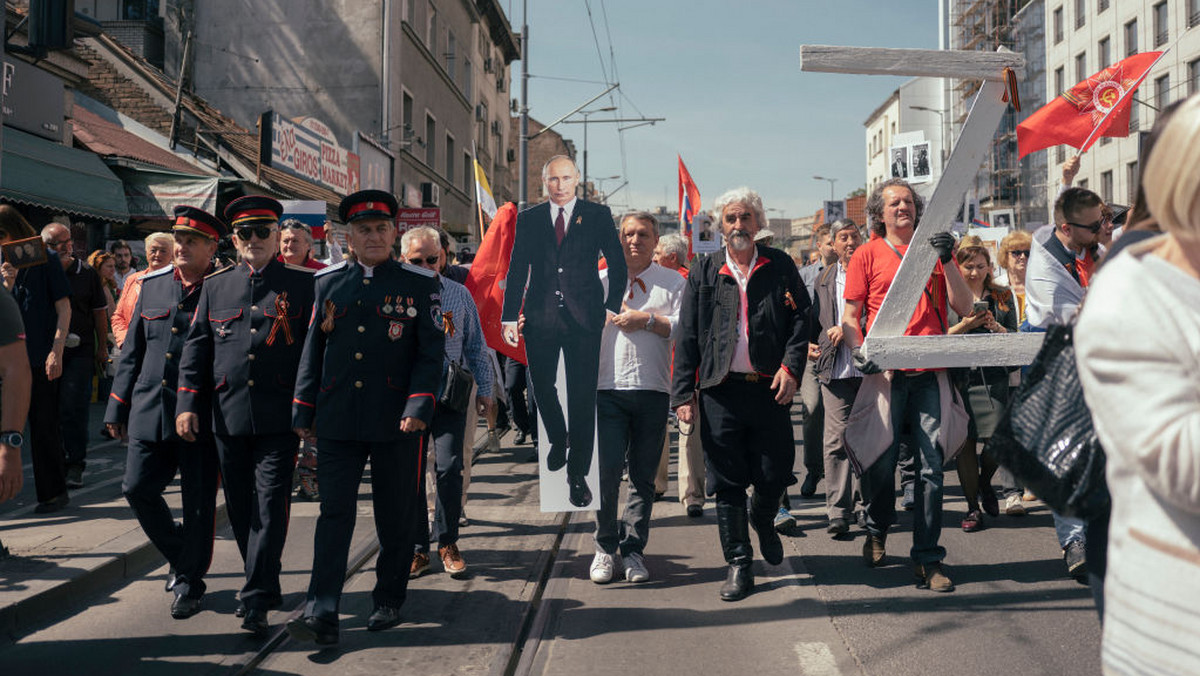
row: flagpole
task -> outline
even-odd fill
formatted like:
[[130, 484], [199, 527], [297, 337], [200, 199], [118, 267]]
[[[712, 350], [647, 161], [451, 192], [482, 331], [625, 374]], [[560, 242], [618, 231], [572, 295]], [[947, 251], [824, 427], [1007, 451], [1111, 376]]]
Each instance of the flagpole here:
[[479, 180], [478, 176], [479, 166], [477, 158], [476, 142], [473, 138], [471, 143], [472, 163], [472, 176], [473, 192], [472, 199], [478, 223], [481, 243], [485, 234], [482, 206], [479, 200]]
[[1109, 110], [1096, 126], [1081, 146], [1079, 151], [1075, 157], [1081, 157], [1084, 152], [1083, 148], [1088, 148], [1091, 142], [1104, 126], [1108, 119], [1127, 98], [1132, 98], [1133, 94], [1141, 84], [1148, 77], [1150, 72], [1166, 55], [1170, 48], [1166, 48], [1160, 53], [1145, 71], [1140, 79], [1131, 87], [1124, 94]]

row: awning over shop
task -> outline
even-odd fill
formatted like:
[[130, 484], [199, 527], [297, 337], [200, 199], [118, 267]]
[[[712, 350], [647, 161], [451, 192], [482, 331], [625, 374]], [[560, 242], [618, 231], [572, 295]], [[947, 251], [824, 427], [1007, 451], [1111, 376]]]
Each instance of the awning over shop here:
[[220, 178], [216, 176], [206, 176], [180, 173], [151, 167], [141, 167], [137, 168], [118, 166], [112, 169], [124, 181], [124, 196], [131, 220], [151, 219], [155, 220], [170, 219], [176, 206], [189, 205], [202, 209], [210, 213], [217, 213], [218, 193]]
[[3, 156], [0, 160], [0, 196], [13, 201], [61, 211], [69, 214], [118, 222], [128, 222], [129, 214], [121, 181], [108, 169], [98, 156], [46, 140], [6, 126], [3, 130]]

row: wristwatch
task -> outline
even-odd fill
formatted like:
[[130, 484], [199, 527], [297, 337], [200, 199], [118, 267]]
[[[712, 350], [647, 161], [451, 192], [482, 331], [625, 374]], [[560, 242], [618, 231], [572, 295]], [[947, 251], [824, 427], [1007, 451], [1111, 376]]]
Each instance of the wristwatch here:
[[18, 449], [22, 447], [24, 439], [22, 434], [17, 431], [5, 431], [0, 433], [0, 445], [7, 445]]
[[648, 331], [653, 329], [654, 325], [655, 325], [656, 321], [655, 315], [652, 313], [648, 313], [649, 317], [646, 324], [644, 328]]

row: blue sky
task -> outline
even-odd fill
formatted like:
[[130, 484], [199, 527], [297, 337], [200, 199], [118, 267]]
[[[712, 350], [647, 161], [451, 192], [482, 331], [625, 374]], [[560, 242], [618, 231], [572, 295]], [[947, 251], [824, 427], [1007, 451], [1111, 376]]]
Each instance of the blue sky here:
[[[650, 208], [664, 204], [676, 208], [676, 153], [681, 154], [699, 188], [706, 209], [718, 193], [745, 184], [761, 192], [770, 217], [796, 217], [813, 213], [829, 195], [829, 182], [812, 180], [814, 174], [835, 178], [838, 197], [865, 183], [865, 134], [863, 122], [905, 78], [807, 73], [799, 71], [800, 44], [937, 48], [937, 3], [933, 0], [890, 2], [791, 0], [728, 2], [713, 0], [529, 0], [530, 115], [547, 124], [605, 89], [604, 80], [620, 82], [623, 96], [604, 97], [589, 107], [620, 106], [618, 111], [590, 116], [588, 152], [591, 177], [624, 176], [630, 183], [610, 200], [617, 208]], [[624, 131], [624, 169], [616, 124], [596, 123], [608, 115], [665, 117], [667, 121]], [[555, 128], [583, 150], [583, 125], [575, 124]], [[505, 3], [515, 30], [521, 27], [521, 1]], [[588, 17], [589, 5], [596, 25], [606, 78]], [[519, 96], [519, 63], [514, 63], [512, 95]], [[605, 181], [601, 187], [612, 190], [623, 181]], [[608, 35], [617, 67], [614, 77]], [[530, 168], [534, 181], [540, 168]]]

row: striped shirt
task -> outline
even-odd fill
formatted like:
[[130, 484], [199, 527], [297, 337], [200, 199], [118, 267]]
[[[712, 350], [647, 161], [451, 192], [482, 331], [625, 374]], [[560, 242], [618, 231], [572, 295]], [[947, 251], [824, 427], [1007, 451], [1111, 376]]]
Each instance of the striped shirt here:
[[[443, 325], [446, 329], [444, 367], [452, 361], [462, 361], [464, 366], [472, 373], [478, 386], [478, 396], [491, 396], [493, 380], [492, 370], [483, 336], [477, 308], [473, 299], [466, 287], [446, 277], [441, 275], [441, 307], [443, 314]], [[467, 354], [464, 360], [464, 346]]]

